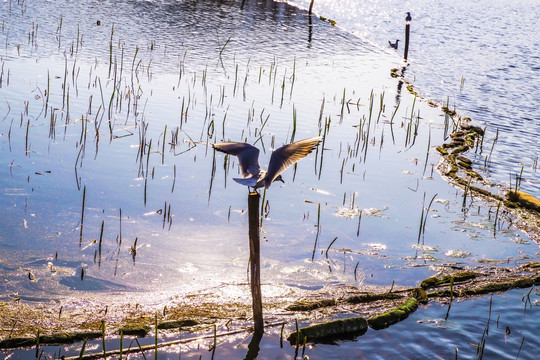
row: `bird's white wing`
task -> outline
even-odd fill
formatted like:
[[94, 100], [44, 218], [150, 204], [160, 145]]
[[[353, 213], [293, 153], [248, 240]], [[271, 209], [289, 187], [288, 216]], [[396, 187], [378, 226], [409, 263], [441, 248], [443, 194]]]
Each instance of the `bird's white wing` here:
[[224, 142], [220, 143], [212, 144], [213, 148], [219, 151], [236, 156], [238, 157], [240, 170], [243, 177], [246, 178], [253, 176], [257, 176], [260, 171], [260, 167], [258, 162], [259, 150], [255, 147], [251, 145], [246, 143], [234, 142]]
[[265, 187], [268, 188], [278, 175], [279, 175], [286, 169], [309, 154], [319, 143], [322, 139], [322, 137], [316, 137], [302, 140], [297, 142], [285, 145], [277, 149], [272, 153], [268, 169], [268, 173], [265, 180]]
[[242, 178], [233, 178], [234, 181], [242, 185], [246, 186], [255, 187], [257, 183], [257, 177], [253, 176], [254, 177]]

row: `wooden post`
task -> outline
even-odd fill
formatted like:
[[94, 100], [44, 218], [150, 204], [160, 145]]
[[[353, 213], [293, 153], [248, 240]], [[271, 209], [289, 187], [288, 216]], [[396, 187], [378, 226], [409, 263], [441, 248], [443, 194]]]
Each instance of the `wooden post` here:
[[254, 326], [255, 334], [262, 334], [264, 331], [262, 304], [262, 299], [260, 279], [260, 247], [259, 224], [259, 212], [260, 196], [258, 192], [250, 192], [248, 198], [249, 233], [250, 257], [250, 280], [252, 299]]
[[312, 9], [314, 4], [314, 0], [311, 0], [311, 2], [309, 8], [308, 14], [311, 15], [312, 13]]
[[405, 37], [404, 57], [404, 60], [407, 61], [408, 55], [409, 43], [410, 25], [411, 17], [409, 12], [406, 18]]

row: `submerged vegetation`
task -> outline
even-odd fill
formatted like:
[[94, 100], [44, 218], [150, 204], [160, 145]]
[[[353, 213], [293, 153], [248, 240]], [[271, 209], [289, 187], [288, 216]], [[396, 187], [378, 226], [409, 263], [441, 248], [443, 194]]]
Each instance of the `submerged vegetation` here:
[[[308, 312], [307, 319], [319, 319], [315, 325], [300, 328], [286, 338], [294, 345], [299, 341], [315, 342], [349, 338], [361, 335], [370, 327], [376, 330], [385, 328], [405, 319], [421, 305], [433, 301], [448, 303], [454, 297], [466, 298], [518, 288], [526, 288], [540, 284], [540, 262], [529, 262], [517, 267], [478, 266], [467, 271], [452, 271], [449, 267], [445, 275], [424, 279], [416, 289], [399, 286], [366, 292], [349, 288], [349, 296], [344, 298], [328, 298], [330, 294], [322, 292], [319, 300], [302, 301], [287, 305], [286, 301], [273, 300], [265, 305], [265, 312], [272, 324], [285, 324], [291, 328], [298, 313]], [[87, 308], [83, 317], [81, 310], [66, 310], [57, 317], [54, 306], [42, 305], [38, 311], [29, 305], [5, 302], [1, 308], [3, 328], [7, 328], [13, 320], [9, 336], [0, 342], [0, 348], [10, 348], [36, 345], [35, 333], [39, 334], [39, 344], [64, 344], [103, 337], [103, 319], [107, 318], [107, 336], [114, 334], [128, 336], [145, 337], [154, 328], [166, 331], [186, 330], [196, 335], [210, 324], [234, 323], [238, 331], [249, 331], [249, 303], [227, 304], [207, 302], [204, 296], [197, 299], [200, 305], [182, 303], [169, 305], [154, 317], [152, 309], [144, 306], [111, 306], [109, 315]], [[321, 316], [320, 309], [324, 309], [324, 318], [350, 312], [359, 313], [363, 316], [319, 323]], [[37, 319], [48, 326], [36, 326]], [[78, 322], [94, 317], [94, 322]]]

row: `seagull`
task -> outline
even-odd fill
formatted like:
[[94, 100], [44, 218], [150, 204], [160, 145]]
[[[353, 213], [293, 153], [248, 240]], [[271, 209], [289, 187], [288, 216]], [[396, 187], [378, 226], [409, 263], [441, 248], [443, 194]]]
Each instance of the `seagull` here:
[[410, 12], [405, 13], [407, 14], [406, 19], [407, 22], [409, 22], [413, 19], [412, 18], [410, 14]]
[[395, 49], [398, 49], [398, 45], [399, 39], [398, 39], [394, 42], [396, 43], [392, 43], [391, 41], [388, 41], [390, 46], [391, 47]]
[[225, 142], [212, 144], [213, 148], [218, 151], [237, 156], [239, 161], [239, 168], [243, 178], [232, 178], [238, 183], [256, 189], [263, 187], [268, 189], [274, 180], [284, 182], [280, 174], [289, 167], [311, 153], [323, 138], [319, 136], [294, 142], [275, 149], [272, 153], [268, 167], [268, 171], [261, 170], [258, 161], [259, 153], [259, 149], [247, 143], [235, 142]]

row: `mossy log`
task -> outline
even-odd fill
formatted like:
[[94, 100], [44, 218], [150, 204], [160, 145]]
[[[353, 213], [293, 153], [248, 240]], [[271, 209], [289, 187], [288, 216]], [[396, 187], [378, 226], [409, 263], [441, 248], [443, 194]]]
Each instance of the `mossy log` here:
[[540, 213], [540, 201], [531, 195], [527, 193], [520, 191], [508, 191], [506, 194], [507, 199], [512, 202], [517, 203], [522, 207], [527, 209], [536, 211]]
[[467, 175], [474, 179], [474, 180], [481, 181], [483, 180], [483, 177], [475, 171], [470, 169], [468, 169], [465, 171]]
[[435, 277], [431, 277], [426, 279], [421, 282], [420, 287], [423, 289], [427, 289], [435, 287], [446, 284], [450, 284], [453, 278], [454, 283], [470, 280], [476, 278], [477, 274], [473, 272], [469, 271], [465, 271], [463, 272], [459, 272], [452, 275], [445, 275], [439, 278]]
[[125, 335], [130, 335], [140, 337], [144, 337], [147, 335], [150, 330], [150, 326], [145, 324], [139, 324], [136, 323], [132, 324], [127, 324], [118, 329], [118, 333], [122, 332]]
[[458, 161], [460, 161], [469, 165], [472, 165], [472, 161], [469, 159], [463, 156], [457, 156], [456, 159]]
[[292, 345], [301, 344], [304, 342], [304, 336], [308, 342], [317, 342], [349, 338], [353, 338], [362, 335], [367, 331], [368, 325], [368, 321], [362, 317], [353, 317], [355, 318], [350, 318], [331, 321], [298, 329], [298, 331], [291, 333], [287, 339]]
[[160, 329], [174, 329], [188, 327], [194, 326], [200, 324], [197, 321], [189, 319], [184, 319], [186, 320], [172, 320], [161, 322], [158, 324], [157, 328]]
[[460, 138], [457, 138], [452, 141], [448, 143], [445, 143], [441, 146], [444, 148], [455, 148], [461, 146], [463, 146], [465, 142], [464, 140]]
[[291, 311], [308, 311], [317, 309], [323, 307], [333, 306], [337, 304], [337, 301], [334, 299], [324, 299], [310, 302], [306, 301], [301, 301], [293, 304], [286, 307], [286, 310]]
[[459, 166], [465, 169], [470, 169], [468, 170], [472, 169], [472, 165], [469, 163], [459, 160], [458, 159], [457, 163]]
[[365, 303], [377, 301], [382, 300], [389, 300], [398, 299], [402, 297], [401, 295], [395, 293], [385, 292], [387, 293], [374, 294], [370, 293], [362, 295], [358, 295], [350, 297], [346, 299], [345, 298], [345, 302], [353, 304]]
[[465, 135], [465, 132], [461, 131], [456, 131], [458, 132], [451, 133], [450, 136], [452, 139], [456, 139], [461, 138]]
[[465, 152], [466, 152], [471, 148], [467, 145], [463, 145], [456, 148], [452, 151], [452, 154], [459, 154]]
[[[98, 331], [86, 331], [84, 332], [62, 333], [58, 333], [46, 335], [41, 335], [39, 338], [39, 343], [42, 344], [52, 345], [69, 344], [86, 340], [98, 338], [102, 336], [102, 333]], [[37, 342], [35, 337], [13, 337], [0, 341], [0, 348], [4, 349], [9, 348], [27, 347], [36, 345]]]
[[411, 291], [411, 296], [415, 298], [421, 304], [427, 304], [428, 302], [428, 297], [426, 292], [423, 288], [419, 287], [414, 289]]
[[9, 349], [23, 347], [28, 347], [32, 346], [36, 344], [36, 338], [26, 337], [11, 337], [4, 340], [0, 341], [0, 349]]
[[[457, 289], [453, 289], [452, 296], [457, 297], [479, 295], [502, 291], [505, 291], [516, 288], [527, 288], [540, 283], [540, 276], [534, 276], [536, 277], [520, 278], [512, 281], [498, 282], [489, 282], [476, 287]], [[427, 294], [429, 298], [442, 297], [450, 297], [451, 291], [449, 290], [439, 290]]]
[[443, 156], [444, 156], [448, 155], [448, 151], [444, 148], [441, 146], [437, 146], [436, 149], [439, 153], [440, 154]]
[[387, 327], [405, 319], [418, 308], [418, 301], [414, 298], [410, 298], [403, 304], [394, 309], [368, 319], [368, 323], [370, 327], [376, 330], [387, 328]]
[[[472, 133], [475, 133], [479, 135], [484, 135], [484, 130], [480, 127], [468, 124], [469, 123], [461, 123], [460, 127], [462, 129]], [[470, 119], [469, 120], [470, 122]]]

